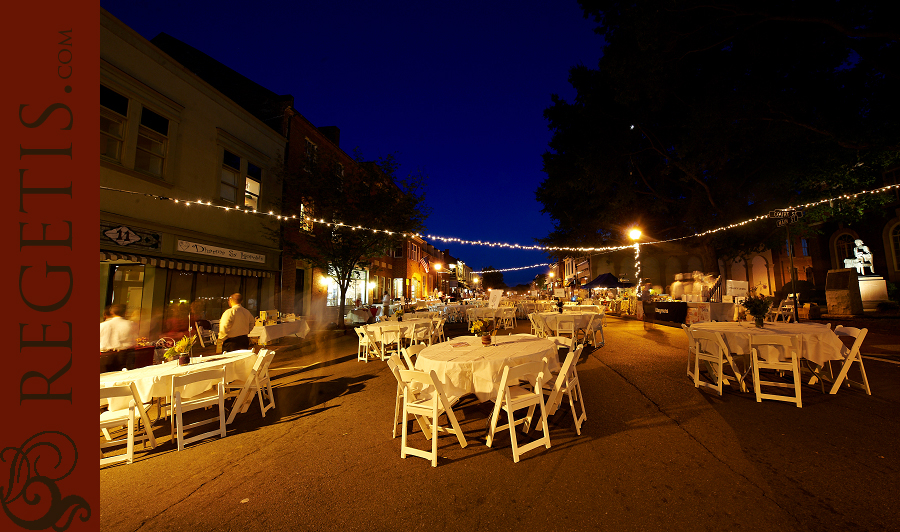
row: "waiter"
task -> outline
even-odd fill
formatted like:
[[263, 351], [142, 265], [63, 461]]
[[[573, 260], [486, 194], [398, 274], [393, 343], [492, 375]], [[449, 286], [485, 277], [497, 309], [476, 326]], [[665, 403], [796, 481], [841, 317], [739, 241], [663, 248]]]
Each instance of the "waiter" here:
[[218, 342], [222, 343], [222, 351], [227, 352], [246, 349], [250, 349], [249, 339], [248, 335], [252, 328], [255, 321], [251, 313], [242, 306], [243, 299], [241, 293], [234, 293], [229, 298], [229, 309], [222, 314], [219, 324], [219, 331]]

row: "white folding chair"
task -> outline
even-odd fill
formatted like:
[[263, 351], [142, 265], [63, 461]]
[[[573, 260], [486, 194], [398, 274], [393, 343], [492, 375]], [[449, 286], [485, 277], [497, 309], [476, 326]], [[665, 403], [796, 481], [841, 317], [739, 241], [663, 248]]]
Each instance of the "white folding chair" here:
[[504, 307], [502, 310], [502, 321], [504, 329], [510, 329], [516, 327], [516, 307]]
[[[863, 390], [870, 396], [871, 392], [860, 352], [861, 345], [867, 334], [868, 330], [864, 328], [845, 327], [841, 325], [837, 325], [833, 332], [840, 337], [850, 337], [855, 339], [849, 351], [845, 346], [842, 350], [842, 354], [844, 357], [841, 368], [829, 392], [831, 394], [836, 394], [841, 385], [846, 382], [849, 387], [857, 387]], [[861, 374], [862, 382], [854, 381], [848, 378], [848, 372], [853, 363], [858, 363]], [[828, 369], [831, 370], [831, 361], [828, 361]]]
[[687, 374], [687, 376], [693, 379], [694, 378], [694, 374], [691, 369], [692, 363], [696, 357], [696, 349], [694, 339], [689, 325], [685, 324], [682, 324], [682, 328], [687, 336], [688, 340]]
[[366, 362], [368, 361], [371, 348], [369, 337], [366, 333], [366, 327], [364, 326], [353, 328], [358, 337], [358, 356], [357, 360]]
[[415, 356], [422, 350], [427, 346], [422, 343], [419, 344], [414, 344], [408, 347], [401, 349], [400, 353], [406, 363], [407, 369], [414, 369], [414, 362], [412, 357]]
[[[726, 362], [731, 364], [731, 358], [721, 333], [701, 330], [692, 330], [695, 348], [695, 369], [693, 376], [695, 388], [702, 386], [714, 389], [721, 395], [723, 394], [723, 384], [729, 384], [729, 377], [725, 374]], [[702, 361], [708, 369], [708, 374], [711, 382], [706, 382], [700, 378], [700, 367]], [[736, 372], [735, 379], [741, 381]]]
[[[596, 340], [594, 337], [595, 329], [595, 320], [599, 323], [599, 315], [591, 315], [586, 325], [582, 328], [578, 328], [576, 331], [576, 345], [578, 342], [578, 335], [581, 334], [581, 338], [580, 343], [583, 345], [587, 344], [590, 339], [592, 345], [597, 345]], [[602, 332], [602, 327], [600, 329]]]
[[[508, 429], [510, 433], [514, 462], [518, 462], [521, 455], [542, 445], [549, 449], [551, 445], [547, 423], [547, 413], [543, 397], [542, 386], [544, 377], [543, 368], [543, 362], [535, 361], [513, 367], [505, 366], [502, 375], [498, 392], [490, 421], [486, 444], [490, 448], [498, 430]], [[538, 405], [540, 408], [540, 419], [539, 426], [544, 436], [521, 447], [518, 445], [515, 428], [517, 425], [524, 424], [526, 432]], [[529, 390], [519, 384], [519, 380], [523, 380], [532, 375], [537, 375], [533, 390]], [[507, 414], [507, 425], [497, 426], [501, 409]], [[526, 408], [527, 412], [524, 418], [516, 420], [513, 412]]]
[[531, 328], [530, 330], [530, 334], [534, 335], [538, 335], [538, 327], [535, 322], [535, 315], [534, 313], [530, 313], [526, 315], [529, 320]]
[[446, 318], [442, 318], [444, 317], [438, 319], [433, 329], [432, 344], [442, 342], [447, 340], [444, 334], [444, 326], [446, 322]]
[[[226, 422], [224, 402], [225, 376], [225, 367], [179, 376], [174, 376], [172, 380], [171, 392], [173, 413], [172, 422], [173, 436], [177, 435], [177, 445], [178, 451], [183, 450], [186, 444], [208, 437], [218, 435], [223, 439], [226, 435]], [[210, 418], [184, 425], [183, 414], [188, 411], [201, 409], [216, 406], [219, 414], [214, 418]], [[220, 428], [187, 438], [184, 437], [184, 430], [190, 428], [217, 422]], [[212, 385], [213, 389], [207, 389]]]
[[433, 322], [429, 320], [430, 321], [415, 324], [411, 332], [410, 341], [411, 345], [417, 342], [422, 343], [426, 343], [427, 345], [431, 345], [433, 333]]
[[[800, 337], [794, 337], [783, 335], [754, 334], [750, 336], [751, 360], [756, 398], [757, 402], [768, 399], [795, 403], [798, 408], [802, 408], [801, 391], [801, 374], [799, 365]], [[779, 372], [792, 371], [793, 384], [779, 381], [767, 381], [761, 380], [760, 369], [771, 369]], [[762, 392], [762, 385], [781, 388], [792, 388], [794, 393], [790, 396], [766, 393]], [[760, 347], [767, 348], [761, 353]], [[695, 339], [698, 333], [695, 331]]]
[[[275, 355], [275, 350], [269, 350], [261, 349], [250, 375], [244, 380], [236, 380], [225, 384], [226, 396], [236, 397], [226, 424], [231, 424], [238, 412], [245, 413], [252, 402], [254, 395], [258, 398], [262, 417], [265, 417], [267, 411], [276, 407], [268, 369]], [[264, 402], [264, 397], [268, 397], [268, 403]]]
[[[146, 411], [150, 408], [149, 404], [145, 405], [140, 401], [134, 382], [127, 386], [119, 386], [100, 388], [100, 400], [105, 400], [120, 398], [128, 401], [128, 407], [121, 409], [110, 409], [100, 413], [100, 427], [106, 441], [100, 443], [101, 453], [100, 466], [124, 461], [129, 464], [133, 463], [134, 439], [140, 439], [145, 447], [147, 439], [151, 444], [151, 448], [155, 448], [156, 442]], [[102, 449], [126, 442], [126, 450], [125, 454], [103, 458]], [[127, 425], [127, 433], [124, 439], [113, 440], [108, 431], [113, 428]], [[135, 436], [140, 429], [141, 422], [145, 431], [142, 436]], [[115, 400], [110, 408], [116, 406]], [[134, 426], [137, 420], [137, 428]]]
[[[403, 394], [404, 398], [402, 439], [401, 444], [401, 457], [405, 458], [409, 454], [431, 460], [432, 466], [437, 467], [437, 440], [439, 431], [454, 434], [457, 438], [462, 448], [467, 447], [467, 442], [451, 406], [459, 401], [459, 397], [446, 397], [441, 383], [433, 370], [427, 373], [414, 370], [399, 370], [400, 379], [404, 386]], [[420, 416], [429, 419], [431, 431], [432, 448], [430, 452], [412, 447], [407, 445], [408, 435], [408, 415]], [[439, 426], [439, 417], [445, 413], [452, 428]], [[418, 385], [421, 390], [415, 390]]]
[[[401, 409], [401, 403], [404, 399], [404, 393], [405, 387], [399, 373], [400, 369], [414, 369], [405, 365], [399, 354], [394, 353], [387, 361], [387, 365], [397, 381], [397, 389], [395, 403], [395, 408], [392, 434], [392, 438], [396, 438], [396, 429], [399, 420]], [[426, 419], [420, 416], [416, 416], [418, 422], [427, 439], [430, 439], [431, 432], [430, 425]]]
[[372, 356], [378, 358], [381, 360], [386, 360], [383, 343], [375, 339], [375, 330], [363, 325], [361, 328], [366, 337], [367, 342], [366, 344], [368, 349], [366, 357]]
[[[580, 435], [580, 427], [586, 419], [586, 412], [576, 367], [583, 349], [583, 345], [576, 349], [569, 352], [566, 357], [559, 373], [549, 378], [543, 387], [543, 393], [547, 395], [546, 408], [547, 416], [553, 416], [562, 402], [563, 394], [567, 395], [577, 434]], [[545, 374], [549, 374], [549, 360], [545, 357], [543, 361]], [[576, 414], [575, 401], [581, 405], [581, 414]]]
[[386, 360], [391, 352], [395, 352], [399, 353], [403, 345], [404, 334], [403, 333], [404, 329], [399, 321], [395, 322], [393, 321], [381, 327], [381, 360]]
[[563, 336], [570, 335], [574, 340], [576, 332], [574, 316], [562, 314], [557, 317], [556, 336]]

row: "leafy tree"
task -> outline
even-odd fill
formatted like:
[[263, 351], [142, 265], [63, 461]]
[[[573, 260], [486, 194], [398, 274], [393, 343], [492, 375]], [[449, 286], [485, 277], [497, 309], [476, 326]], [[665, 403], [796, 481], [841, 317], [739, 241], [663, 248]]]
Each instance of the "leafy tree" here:
[[483, 289], [505, 289], [506, 285], [503, 278], [503, 273], [498, 271], [494, 267], [490, 266], [482, 269]]
[[534, 281], [535, 285], [538, 290], [542, 290], [546, 288], [547, 284], [548, 277], [546, 273], [536, 274]]
[[[423, 186], [425, 177], [420, 171], [401, 178], [396, 175], [400, 165], [392, 155], [376, 162], [366, 162], [356, 153], [356, 164], [346, 168], [339, 165], [335, 159], [324, 158], [309, 164], [308, 168], [285, 176], [284, 196], [285, 214], [298, 216], [296, 220], [285, 224], [284, 251], [324, 271], [336, 281], [340, 291], [339, 315], [344, 316], [347, 291], [356, 271], [370, 266], [374, 260], [388, 254], [390, 249], [402, 243], [407, 235], [422, 231], [427, 212], [424, 202]], [[315, 221], [311, 223], [303, 222], [301, 214], [312, 217]]]
[[[891, 3], [871, 0], [854, 2], [702, 1], [653, 0], [638, 2], [614, 0], [581, 0], [584, 14], [599, 23], [596, 31], [606, 42], [597, 68], [572, 67], [569, 80], [578, 93], [571, 103], [554, 95], [545, 115], [554, 134], [544, 158], [545, 179], [535, 194], [557, 225], [541, 242], [550, 245], [587, 246], [622, 244], [627, 227], [638, 224], [649, 238], [659, 240], [680, 237], [731, 224], [780, 208], [879, 185], [883, 171], [900, 162], [898, 34], [888, 14]], [[727, 258], [778, 245], [785, 236], [773, 223], [760, 222], [693, 240]], [[870, 196], [812, 210], [805, 219], [813, 222], [835, 216], [851, 217], [882, 204], [886, 198]]]

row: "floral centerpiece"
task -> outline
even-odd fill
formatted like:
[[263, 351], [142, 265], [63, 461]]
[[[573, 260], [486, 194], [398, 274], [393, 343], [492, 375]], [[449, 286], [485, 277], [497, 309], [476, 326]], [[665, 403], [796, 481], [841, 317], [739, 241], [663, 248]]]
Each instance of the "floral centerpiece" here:
[[472, 324], [470, 328], [470, 332], [477, 336], [481, 336], [483, 345], [489, 345], [491, 342], [491, 325], [481, 320], [475, 320]]
[[395, 310], [393, 315], [397, 318], [398, 321], [402, 321], [402, 317], [404, 312], [402, 305]]
[[772, 298], [759, 295], [752, 294], [740, 304], [745, 308], [749, 314], [755, 318], [756, 327], [763, 328], [763, 321], [771, 306], [772, 302]]
[[185, 336], [176, 342], [175, 345], [167, 350], [164, 355], [165, 360], [169, 361], [178, 357], [180, 366], [189, 363], [190, 356], [192, 351], [192, 347], [197, 338], [194, 334], [190, 336]]

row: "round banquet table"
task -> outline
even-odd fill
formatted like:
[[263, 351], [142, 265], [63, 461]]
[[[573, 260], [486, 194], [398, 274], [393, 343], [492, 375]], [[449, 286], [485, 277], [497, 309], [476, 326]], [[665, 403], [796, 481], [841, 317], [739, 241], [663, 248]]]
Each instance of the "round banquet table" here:
[[563, 305], [563, 312], [589, 312], [600, 313], [600, 306], [596, 305]]
[[[133, 382], [136, 386], [141, 401], [147, 403], [156, 397], [165, 397], [171, 394], [172, 377], [210, 369], [225, 368], [225, 383], [249, 378], [257, 357], [251, 350], [241, 350], [212, 356], [192, 358], [189, 365], [179, 366], [177, 360], [170, 362], [124, 371], [104, 373], [100, 375], [100, 387], [127, 386]], [[110, 398], [110, 409], [114, 410], [128, 408], [128, 398]], [[206, 390], [187, 389], [191, 396]]]
[[503, 311], [502, 308], [478, 307], [480, 308], [471, 308], [467, 309], [467, 314], [471, 313], [476, 319], [480, 319], [488, 315], [492, 315], [492, 316], [496, 313], [501, 316]]
[[365, 325], [366, 328], [374, 333], [375, 340], [390, 343], [398, 341], [393, 333], [383, 334], [383, 328], [395, 325], [400, 325], [401, 332], [404, 338], [410, 338], [413, 332], [413, 329], [416, 324], [428, 323], [432, 321], [430, 318], [404, 318], [403, 321], [397, 322], [391, 321], [381, 322], [373, 324]]
[[587, 326], [593, 316], [595, 319], [595, 326], [600, 326], [598, 321], [600, 314], [593, 312], [565, 312], [561, 314], [557, 312], [539, 313], [543, 319], [547, 326], [555, 333], [557, 330], [557, 325], [560, 320], [573, 320], [575, 324], [575, 330], [582, 329]]
[[[721, 333], [728, 347], [730, 352], [737, 354], [750, 354], [750, 341], [751, 335], [782, 335], [797, 336], [801, 337], [799, 357], [810, 360], [820, 367], [828, 360], [843, 360], [843, 353], [847, 349], [838, 336], [825, 324], [811, 323], [766, 323], [764, 328], [760, 329], [750, 322], [706, 322], [692, 325], [691, 330], [713, 331]], [[776, 350], [767, 347], [768, 351], [761, 351], [761, 355], [768, 359]]]
[[560, 368], [556, 343], [530, 335], [510, 335], [508, 336], [493, 336], [491, 346], [482, 346], [481, 336], [461, 336], [425, 348], [418, 354], [415, 364], [415, 369], [427, 372], [434, 370], [447, 395], [459, 397], [472, 393], [481, 401], [495, 398], [500, 385], [503, 369], [506, 365], [515, 366], [534, 361], [540, 361], [546, 357], [549, 362], [549, 370], [556, 370]]

